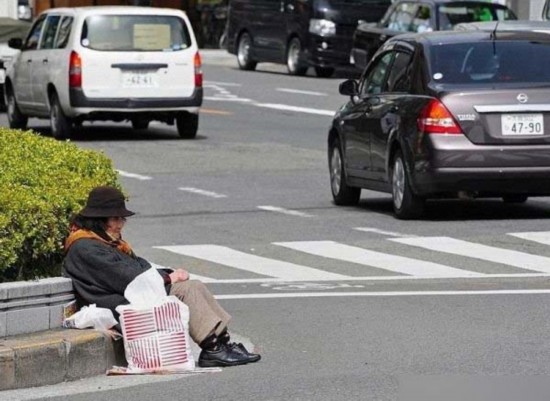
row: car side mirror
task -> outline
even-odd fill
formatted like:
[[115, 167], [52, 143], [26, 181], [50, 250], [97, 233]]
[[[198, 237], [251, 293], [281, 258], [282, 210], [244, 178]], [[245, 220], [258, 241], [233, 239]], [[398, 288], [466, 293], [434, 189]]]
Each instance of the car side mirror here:
[[10, 38], [8, 41], [8, 46], [11, 48], [21, 50], [23, 46], [23, 42], [21, 38]]
[[352, 79], [350, 79], [343, 82], [339, 85], [339, 93], [342, 95], [348, 96], [352, 97], [357, 95], [358, 93], [358, 82]]

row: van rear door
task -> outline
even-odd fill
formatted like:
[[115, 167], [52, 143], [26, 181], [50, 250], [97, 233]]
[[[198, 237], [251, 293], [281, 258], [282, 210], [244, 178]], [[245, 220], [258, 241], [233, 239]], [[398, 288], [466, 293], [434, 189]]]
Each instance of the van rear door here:
[[127, 15], [93, 15], [86, 18], [82, 26], [80, 55], [83, 93], [90, 98], [181, 98], [191, 96], [195, 88], [194, 65], [194, 58], [197, 48], [193, 37], [184, 18], [172, 15], [157, 15], [129, 14]]

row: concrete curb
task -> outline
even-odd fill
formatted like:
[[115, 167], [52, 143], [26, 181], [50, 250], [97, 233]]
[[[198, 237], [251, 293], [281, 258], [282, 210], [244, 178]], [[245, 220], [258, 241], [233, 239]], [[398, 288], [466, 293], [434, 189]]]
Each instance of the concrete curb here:
[[0, 341], [0, 390], [34, 387], [63, 382], [103, 374], [114, 365], [122, 366], [126, 364], [122, 340], [114, 341], [95, 330], [81, 330], [59, 329], [19, 336], [9, 337]]

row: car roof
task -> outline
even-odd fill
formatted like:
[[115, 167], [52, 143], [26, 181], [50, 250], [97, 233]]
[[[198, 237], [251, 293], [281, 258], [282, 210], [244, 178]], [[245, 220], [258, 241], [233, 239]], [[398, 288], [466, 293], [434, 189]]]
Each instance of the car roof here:
[[471, 30], [467, 31], [438, 31], [419, 33], [407, 33], [395, 36], [383, 44], [382, 48], [390, 47], [397, 42], [402, 41], [415, 42], [430, 46], [436, 44], [466, 43], [471, 42], [491, 40], [500, 41], [500, 40], [513, 41], [527, 41], [550, 42], [550, 33], [543, 31], [509, 30], [500, 32], [497, 30], [496, 34], [493, 38], [493, 31], [477, 30]]
[[482, 0], [466, 0], [462, 1], [458, 0], [399, 0], [394, 3], [406, 2], [419, 3], [428, 3], [436, 5], [450, 3], [459, 3], [470, 4], [491, 5], [497, 7], [507, 7], [499, 3], [495, 3], [489, 2]]
[[91, 15], [106, 14], [118, 15], [125, 14], [150, 15], [176, 15], [182, 13], [186, 13], [182, 10], [176, 9], [151, 7], [129, 6], [89, 6], [87, 7], [79, 7], [51, 8], [46, 10], [41, 14], [58, 13], [87, 16]]
[[513, 20], [507, 20], [505, 21], [496, 21], [474, 22], [457, 24], [454, 28], [454, 30], [464, 31], [469, 30], [476, 30], [493, 31], [496, 27], [497, 31], [527, 30], [538, 31], [546, 31], [550, 32], [550, 21]]

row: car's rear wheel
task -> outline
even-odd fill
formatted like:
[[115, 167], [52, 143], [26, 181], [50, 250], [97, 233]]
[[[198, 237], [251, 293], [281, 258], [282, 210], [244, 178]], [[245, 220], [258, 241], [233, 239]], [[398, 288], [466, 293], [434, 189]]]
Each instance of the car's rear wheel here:
[[72, 122], [64, 113], [60, 104], [59, 99], [56, 93], [53, 93], [50, 97], [50, 121], [52, 136], [57, 139], [66, 139], [71, 137], [72, 131]]
[[238, 42], [237, 55], [237, 59], [240, 70], [253, 70], [256, 68], [257, 62], [250, 58], [250, 48], [252, 43], [252, 39], [250, 35], [245, 32], [240, 37]]
[[502, 198], [505, 203], [524, 203], [528, 200], [528, 196], [524, 195], [506, 195]]
[[410, 186], [409, 177], [407, 173], [404, 159], [401, 151], [397, 151], [394, 156], [392, 164], [391, 180], [392, 186], [392, 195], [394, 214], [400, 219], [412, 219], [420, 217], [424, 210], [425, 203], [424, 199], [413, 193]]
[[143, 130], [147, 129], [149, 125], [149, 121], [148, 120], [138, 119], [133, 119], [132, 122], [132, 128], [135, 130]]
[[361, 192], [361, 188], [353, 187], [348, 185], [344, 168], [344, 161], [339, 138], [335, 138], [331, 143], [329, 150], [329, 169], [331, 190], [335, 205], [356, 205], [359, 201]]
[[293, 75], [302, 76], [306, 74], [308, 68], [301, 64], [302, 52], [302, 46], [300, 41], [297, 37], [293, 37], [290, 41], [288, 45], [287, 52], [287, 64], [288, 74]]
[[335, 69], [331, 67], [315, 67], [315, 71], [317, 76], [323, 78], [327, 78], [331, 77], [334, 73]]
[[9, 123], [9, 127], [13, 129], [23, 129], [21, 130], [27, 129], [28, 117], [21, 113], [17, 104], [15, 96], [12, 88], [6, 88], [7, 117]]
[[195, 138], [198, 130], [199, 118], [198, 114], [191, 113], [187, 112], [180, 112], [176, 118], [176, 123], [178, 132], [181, 138], [187, 139], [191, 139]]

